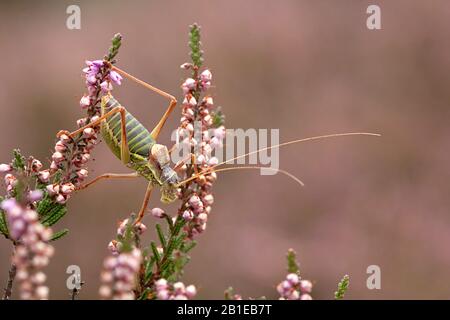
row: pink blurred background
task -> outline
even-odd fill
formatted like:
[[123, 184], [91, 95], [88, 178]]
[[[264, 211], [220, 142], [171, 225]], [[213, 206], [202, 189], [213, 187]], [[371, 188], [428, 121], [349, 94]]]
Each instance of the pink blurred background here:
[[[200, 237], [182, 281], [198, 285], [200, 298], [219, 299], [229, 285], [244, 296], [277, 298], [275, 287], [285, 276], [285, 255], [288, 247], [298, 251], [302, 275], [315, 283], [313, 298], [331, 299], [340, 278], [348, 272], [352, 280], [347, 297], [353, 299], [450, 298], [450, 242], [449, 151], [450, 55], [450, 3], [444, 0], [426, 1], [210, 1], [200, 1], [65, 1], [0, 3], [0, 59], [2, 66], [0, 81], [0, 162], [9, 162], [11, 149], [18, 147], [25, 153], [47, 161], [58, 129], [75, 129], [75, 121], [83, 115], [77, 103], [85, 90], [81, 72], [84, 60], [102, 57], [114, 32], [121, 32], [125, 38], [118, 58], [120, 67], [181, 98], [180, 84], [186, 75], [178, 66], [188, 60], [187, 26], [196, 21], [201, 25], [206, 64], [213, 72], [215, 102], [224, 108], [227, 128], [279, 128], [281, 141], [334, 132], [369, 131], [382, 133], [382, 138], [351, 137], [291, 146], [281, 150], [281, 167], [299, 176], [307, 185], [302, 189], [282, 175], [264, 177], [253, 171], [221, 174], [215, 188], [215, 202], [206, 232]], [[69, 204], [69, 213], [55, 229], [70, 228], [70, 234], [56, 243], [56, 254], [47, 269], [51, 299], [68, 299], [65, 268], [73, 263], [81, 267], [84, 285], [80, 299], [98, 298], [99, 275], [107, 244], [114, 236], [118, 220], [139, 209], [146, 183], [141, 180], [105, 182], [73, 197]], [[129, 110], [150, 129], [166, 108], [165, 100], [127, 81], [114, 93]], [[102, 143], [94, 152], [95, 161], [90, 164], [91, 177], [102, 173], [127, 171]], [[366, 9], [369, 4], [379, 4], [382, 11], [382, 30], [372, 32], [366, 28]], [[11, 251], [10, 242], [0, 240], [0, 285], [5, 284]], [[77, 3], [81, 8], [81, 30], [67, 30], [66, 25], [66, 7]], [[368, 290], [366, 268], [373, 264], [381, 266], [382, 290]], [[180, 114], [169, 120], [167, 128], [176, 128]], [[170, 130], [166, 130], [160, 140], [169, 144]], [[159, 206], [158, 195], [153, 195], [152, 205]], [[155, 236], [151, 227], [145, 241]], [[145, 222], [150, 226], [155, 222], [148, 216]]]

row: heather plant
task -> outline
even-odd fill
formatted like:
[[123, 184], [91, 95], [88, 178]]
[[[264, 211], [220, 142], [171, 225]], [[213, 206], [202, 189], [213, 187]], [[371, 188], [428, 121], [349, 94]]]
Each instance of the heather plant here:
[[[190, 260], [189, 254], [206, 228], [214, 204], [213, 187], [217, 177], [215, 168], [222, 163], [211, 153], [217, 146], [221, 146], [225, 137], [224, 115], [208, 92], [213, 82], [211, 70], [203, 67], [204, 58], [201, 46], [199, 25], [193, 24], [189, 33], [190, 61], [181, 65], [182, 70], [189, 73], [181, 85], [182, 95], [180, 125], [176, 128], [178, 143], [197, 151], [188, 161], [182, 160], [171, 169], [163, 151], [156, 156], [160, 177], [168, 178], [161, 183], [163, 200], [178, 201], [178, 210], [170, 213], [158, 207], [147, 210], [150, 187], [140, 213], [132, 213], [119, 223], [115, 238], [108, 244], [109, 254], [104, 260], [103, 269], [99, 271], [101, 280], [99, 294], [102, 299], [156, 299], [165, 300], [193, 299], [197, 293], [196, 286], [182, 283], [184, 267]], [[12, 162], [0, 165], [0, 172], [4, 174], [6, 193], [1, 199], [0, 220], [0, 233], [12, 243], [13, 249], [8, 279], [3, 298], [10, 299], [15, 281], [21, 299], [47, 299], [49, 295], [44, 269], [54, 253], [52, 242], [61, 238], [68, 233], [67, 229], [55, 232], [51, 231], [67, 212], [67, 203], [75, 191], [81, 191], [92, 183], [84, 184], [89, 173], [87, 168], [93, 149], [99, 142], [101, 131], [100, 122], [105, 104], [113, 103], [111, 92], [114, 85], [120, 85], [125, 76], [171, 99], [168, 112], [172, 111], [177, 101], [171, 96], [147, 84], [116, 67], [116, 57], [122, 42], [121, 34], [113, 36], [111, 47], [103, 59], [86, 61], [85, 76], [86, 92], [80, 100], [80, 106], [86, 115], [77, 121], [78, 130], [72, 133], [65, 130], [58, 132], [54, 150], [47, 169], [37, 158], [23, 156], [19, 150], [14, 150]], [[301, 277], [294, 250], [289, 250], [287, 257], [287, 275], [276, 288], [281, 300], [311, 300], [312, 282]], [[142, 220], [144, 214], [158, 220], [155, 229], [158, 241], [143, 243], [142, 235], [148, 231]], [[122, 135], [121, 144], [116, 140], [117, 155], [122, 159], [133, 160], [133, 154], [127, 154], [123, 148], [126, 137]], [[347, 276], [339, 283], [335, 298], [342, 299], [350, 283]], [[243, 299], [230, 288], [225, 291], [225, 299]], [[141, 175], [151, 175], [139, 165], [136, 170]], [[126, 112], [120, 107], [115, 116], [118, 120]], [[110, 174], [99, 177], [103, 179], [118, 177]], [[122, 130], [130, 124], [121, 122]], [[139, 174], [133, 174], [126, 177], [135, 178]]]

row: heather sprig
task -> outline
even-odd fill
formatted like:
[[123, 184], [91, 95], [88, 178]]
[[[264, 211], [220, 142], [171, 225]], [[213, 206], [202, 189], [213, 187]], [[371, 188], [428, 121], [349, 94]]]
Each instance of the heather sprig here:
[[349, 287], [349, 285], [350, 279], [348, 275], [345, 275], [338, 284], [338, 288], [334, 295], [335, 296], [335, 300], [342, 300]]
[[[192, 70], [193, 77], [185, 80], [181, 86], [184, 96], [182, 107], [182, 115], [178, 131], [180, 139], [179, 143], [186, 144], [197, 155], [195, 163], [187, 163], [180, 165], [178, 172], [180, 179], [186, 179], [200, 171], [208, 172], [181, 186], [177, 193], [181, 203], [177, 213], [172, 216], [160, 208], [154, 208], [150, 210], [151, 215], [166, 222], [164, 227], [161, 223], [156, 224], [156, 233], [159, 244], [152, 242], [142, 252], [143, 260], [138, 282], [135, 288], [136, 296], [140, 299], [151, 299], [160, 298], [169, 299], [185, 297], [190, 298], [195, 295], [193, 286], [184, 287], [179, 280], [183, 274], [184, 267], [190, 260], [188, 253], [196, 244], [195, 237], [205, 231], [214, 200], [212, 193], [212, 186], [217, 177], [214, 172], [210, 172], [210, 168], [219, 162], [212, 154], [214, 147], [221, 145], [225, 135], [225, 129], [223, 125], [223, 117], [221, 113], [216, 114], [212, 97], [206, 93], [211, 86], [212, 75], [209, 69], [200, 69], [203, 61], [200, 39], [200, 29], [195, 23], [191, 28], [189, 35], [189, 41], [192, 62], [183, 64], [181, 69]], [[123, 253], [124, 242], [117, 238], [108, 245], [113, 254], [119, 255]], [[139, 232], [135, 232], [135, 248], [140, 247]], [[163, 290], [161, 284], [164, 280], [166, 284]], [[198, 129], [198, 135], [193, 134]], [[108, 291], [103, 287], [103, 293]]]
[[[0, 164], [0, 173], [5, 175], [6, 196], [0, 198], [1, 203], [0, 216], [0, 233], [12, 242], [15, 247], [7, 286], [5, 290], [5, 300], [10, 298], [13, 282], [16, 277], [19, 282], [20, 296], [24, 299], [46, 299], [48, 295], [48, 288], [44, 286], [45, 275], [39, 270], [48, 264], [48, 260], [53, 253], [53, 247], [48, 243], [64, 236], [69, 231], [65, 229], [53, 234], [49, 227], [58, 222], [67, 213], [66, 202], [74, 191], [84, 181], [88, 174], [86, 164], [89, 160], [92, 150], [97, 143], [98, 128], [86, 129], [77, 136], [72, 138], [65, 132], [61, 132], [55, 145], [51, 163], [48, 169], [44, 169], [42, 162], [31, 156], [27, 158], [23, 156], [19, 150], [14, 150], [12, 162], [5, 164]], [[87, 93], [80, 100], [81, 107], [87, 110], [87, 117], [78, 120], [77, 125], [81, 127], [97, 119], [100, 114], [100, 102], [102, 95], [112, 90], [112, 83], [120, 84], [121, 76], [110, 70], [121, 43], [121, 37], [118, 33], [113, 39], [111, 47], [104, 60], [86, 61], [87, 65], [85, 69]]]
[[[45, 286], [46, 276], [42, 270], [47, 266], [54, 251], [53, 247], [49, 243], [52, 238], [52, 230], [41, 223], [38, 214], [35, 209], [35, 203], [42, 198], [42, 191], [38, 190], [28, 190], [24, 181], [28, 177], [23, 174], [17, 177], [14, 184], [14, 197], [9, 198], [1, 202], [1, 208], [8, 226], [8, 237], [14, 243], [15, 247], [12, 258], [12, 262], [7, 286], [5, 290], [4, 299], [9, 299], [11, 295], [14, 278], [18, 279], [19, 291], [21, 299], [48, 299], [49, 288]], [[22, 169], [26, 168], [24, 163], [19, 166], [15, 163], [11, 168]]]

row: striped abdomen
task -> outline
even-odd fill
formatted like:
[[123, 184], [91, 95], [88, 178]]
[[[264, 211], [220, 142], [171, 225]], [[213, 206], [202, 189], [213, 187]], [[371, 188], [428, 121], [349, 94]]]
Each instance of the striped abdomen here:
[[[156, 143], [152, 138], [149, 131], [133, 116], [126, 110], [126, 131], [129, 150], [131, 154], [135, 154], [148, 159], [151, 147]], [[120, 113], [116, 113], [102, 122], [102, 126], [101, 127], [103, 136], [108, 145], [115, 155], [120, 159], [120, 152], [121, 136], [122, 132], [121, 127], [121, 118]], [[102, 100], [102, 115], [121, 105], [116, 99], [109, 95]]]
[[[148, 180], [156, 184], [161, 185], [160, 173], [154, 166], [150, 164], [149, 159], [150, 150], [155, 143], [155, 141], [151, 136], [149, 131], [136, 119], [126, 110], [126, 129], [128, 145], [130, 153], [130, 162], [126, 165], [137, 172]], [[117, 158], [121, 160], [121, 120], [120, 113], [116, 113], [101, 123], [101, 133], [110, 150], [115, 154]], [[103, 97], [101, 105], [102, 111], [102, 115], [110, 111], [114, 108], [120, 106], [120, 103], [110, 95]]]

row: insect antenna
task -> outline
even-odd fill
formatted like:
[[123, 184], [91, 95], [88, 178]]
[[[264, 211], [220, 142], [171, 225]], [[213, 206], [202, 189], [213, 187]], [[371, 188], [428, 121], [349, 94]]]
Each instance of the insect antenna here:
[[230, 171], [234, 169], [258, 169], [263, 168], [268, 170], [272, 170], [280, 172], [292, 178], [297, 182], [303, 186], [304, 186], [303, 182], [297, 178], [292, 174], [284, 170], [276, 169], [268, 167], [258, 166], [246, 166], [226, 168], [214, 170], [219, 166], [226, 164], [232, 161], [246, 157], [250, 155], [259, 153], [260, 152], [293, 144], [336, 137], [353, 136], [357, 135], [372, 136], [376, 136], [378, 137], [382, 135], [376, 133], [356, 132], [351, 132], [349, 133], [342, 133], [332, 134], [317, 136], [293, 140], [272, 146], [263, 148], [226, 160], [211, 167], [206, 170], [192, 176], [178, 183], [177, 186], [178, 187], [187, 183], [197, 178], [202, 175], [214, 172], [226, 171]]

